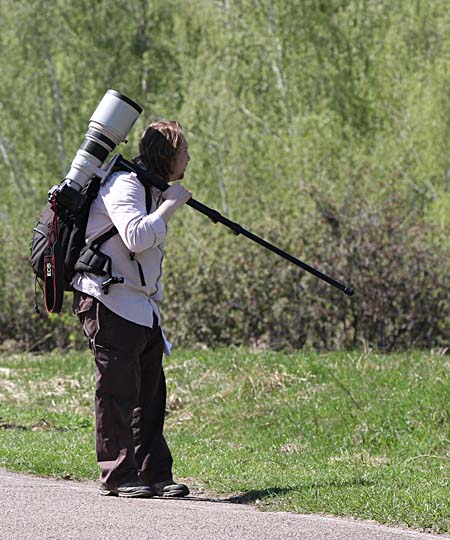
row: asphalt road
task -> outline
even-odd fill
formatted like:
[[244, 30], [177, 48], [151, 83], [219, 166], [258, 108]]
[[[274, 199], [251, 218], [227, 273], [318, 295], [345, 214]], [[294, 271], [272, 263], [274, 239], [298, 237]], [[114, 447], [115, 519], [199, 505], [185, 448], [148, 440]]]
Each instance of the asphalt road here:
[[299, 515], [290, 513], [261, 512], [251, 506], [210, 499], [195, 494], [192, 498], [181, 500], [157, 499], [129, 499], [99, 496], [94, 482], [82, 483], [20, 475], [0, 469], [0, 540], [169, 540], [276, 540], [280, 539], [325, 540], [427, 540], [449, 538], [415, 531], [387, 527], [364, 521], [309, 515]]

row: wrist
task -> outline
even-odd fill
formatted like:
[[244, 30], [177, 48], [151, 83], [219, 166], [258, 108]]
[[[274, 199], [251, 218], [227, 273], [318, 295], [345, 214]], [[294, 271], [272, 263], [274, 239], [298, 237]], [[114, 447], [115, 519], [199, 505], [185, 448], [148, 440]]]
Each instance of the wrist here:
[[176, 201], [171, 199], [172, 200], [166, 200], [159, 206], [155, 212], [163, 219], [166, 225], [180, 205]]

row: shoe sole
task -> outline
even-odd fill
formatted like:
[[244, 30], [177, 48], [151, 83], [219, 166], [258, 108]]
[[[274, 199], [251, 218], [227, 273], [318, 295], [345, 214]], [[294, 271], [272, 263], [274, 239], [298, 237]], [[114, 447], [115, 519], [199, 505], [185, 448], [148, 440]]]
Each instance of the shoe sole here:
[[117, 497], [118, 495], [118, 493], [114, 491], [106, 489], [100, 489], [99, 492], [100, 495], [103, 496], [112, 496]]
[[132, 498], [149, 498], [154, 497], [155, 493], [146, 489], [142, 489], [144, 490], [135, 490], [132, 492], [126, 492], [118, 491], [118, 495], [119, 497]]
[[189, 495], [189, 489], [187, 488], [179, 488], [177, 489], [170, 489], [164, 490], [162, 494], [161, 493], [161, 497], [165, 498], [169, 498], [184, 497], [188, 495]]
[[155, 494], [147, 490], [128, 492], [119, 492], [107, 489], [103, 489], [98, 491], [101, 496], [123, 497], [128, 498], [152, 498]]

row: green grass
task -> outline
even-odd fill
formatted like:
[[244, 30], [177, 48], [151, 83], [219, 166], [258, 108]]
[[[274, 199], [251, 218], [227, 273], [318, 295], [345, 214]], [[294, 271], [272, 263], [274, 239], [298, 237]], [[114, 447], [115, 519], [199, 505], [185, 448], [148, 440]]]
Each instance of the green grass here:
[[[168, 410], [166, 433], [175, 458], [175, 475], [213, 491], [237, 496], [240, 501], [255, 502], [264, 509], [349, 515], [440, 532], [450, 532], [450, 500], [448, 493], [450, 470], [450, 449], [449, 432], [450, 412], [449, 357], [431, 353], [416, 352], [388, 355], [361, 352], [320, 354], [312, 352], [290, 354], [231, 349], [215, 351], [178, 352], [166, 361], [168, 389]], [[96, 479], [92, 409], [93, 380], [91, 359], [88, 353], [57, 353], [49, 355], [0, 357], [0, 465], [13, 470], [78, 479]]]

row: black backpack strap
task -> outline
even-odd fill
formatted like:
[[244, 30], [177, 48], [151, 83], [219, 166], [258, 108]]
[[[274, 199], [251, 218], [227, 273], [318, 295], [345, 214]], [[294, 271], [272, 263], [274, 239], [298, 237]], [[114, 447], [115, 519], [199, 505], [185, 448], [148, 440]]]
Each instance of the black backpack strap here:
[[108, 294], [109, 286], [118, 283], [123, 283], [124, 279], [123, 277], [112, 276], [112, 266], [111, 257], [101, 252], [100, 248], [103, 243], [114, 236], [118, 233], [116, 227], [111, 228], [111, 229], [92, 241], [84, 247], [80, 254], [80, 256], [75, 265], [75, 270], [78, 272], [84, 272], [91, 273], [95, 275], [106, 276], [107, 278], [102, 284], [102, 289], [104, 294]]
[[93, 240], [89, 243], [90, 246], [94, 246], [97, 248], [99, 247], [105, 242], [117, 234], [118, 234], [118, 230], [114, 225], [112, 228], [98, 237]]
[[146, 210], [147, 214], [150, 214], [152, 205], [152, 200], [153, 198], [151, 188], [149, 185], [144, 183], [143, 185], [145, 190], [146, 206]]
[[[151, 211], [152, 201], [153, 197], [152, 192], [152, 185], [141, 176], [137, 174], [137, 177], [144, 187], [145, 191], [146, 205], [146, 211], [148, 215]], [[110, 174], [121, 171], [129, 174], [131, 171], [124, 169], [119, 159], [110, 169], [109, 175]], [[140, 165], [142, 167], [144, 166]]]

